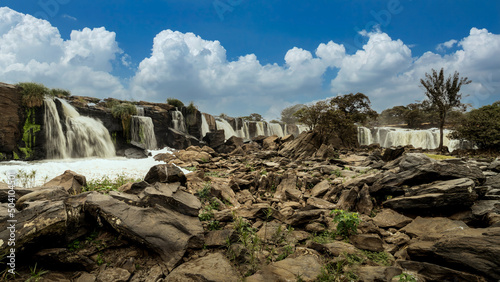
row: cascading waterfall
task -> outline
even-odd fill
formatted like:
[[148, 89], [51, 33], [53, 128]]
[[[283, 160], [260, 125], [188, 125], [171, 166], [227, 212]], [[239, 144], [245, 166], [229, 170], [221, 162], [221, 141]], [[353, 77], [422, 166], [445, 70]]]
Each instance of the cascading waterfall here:
[[267, 136], [269, 135], [267, 134], [264, 122], [260, 121], [259, 121], [257, 122], [256, 123], [256, 136], [262, 135]]
[[[416, 130], [400, 128], [393, 128], [387, 127], [373, 128], [374, 132], [365, 127], [358, 127], [358, 140], [361, 145], [367, 145], [375, 143], [379, 143], [381, 147], [402, 146], [412, 145], [417, 148], [430, 149], [436, 149], [439, 145], [439, 129]], [[448, 147], [450, 151], [462, 148], [466, 145], [457, 140], [451, 140], [446, 137], [452, 132], [450, 130], [444, 129], [443, 145]]]
[[137, 111], [137, 116], [145, 116], [145, 114], [144, 107], [142, 106], [135, 105], [135, 107]]
[[371, 132], [369, 128], [363, 127], [358, 127], [358, 141], [360, 145], [368, 145], [373, 143], [372, 133]]
[[205, 137], [206, 133], [210, 131], [208, 123], [204, 114], [201, 114], [202, 118], [201, 136], [202, 138]]
[[132, 116], [130, 130], [131, 136], [131, 140], [139, 143], [144, 145], [146, 149], [152, 150], [157, 149], [157, 145], [156, 138], [154, 130], [154, 125], [151, 117], [146, 117], [145, 114], [144, 107], [136, 105], [137, 115]]
[[47, 158], [52, 159], [68, 158], [97, 157], [107, 158], [115, 156], [115, 149], [108, 131], [100, 121], [89, 117], [81, 116], [69, 103], [64, 100], [56, 98], [61, 104], [64, 115], [64, 123], [66, 132], [64, 132], [55, 102], [51, 99], [46, 98], [45, 101], [45, 132], [47, 152]]
[[226, 140], [233, 136], [237, 136], [236, 132], [234, 130], [230, 124], [225, 120], [223, 119], [219, 119], [221, 120], [216, 120], [216, 125], [218, 130], [224, 129], [225, 138]]
[[187, 130], [185, 121], [182, 112], [176, 109], [175, 111], [171, 111], [172, 123], [172, 127], [176, 130], [186, 133], [188, 133]]
[[140, 143], [144, 145], [146, 149], [152, 150], [157, 149], [157, 144], [154, 130], [154, 126], [151, 118], [143, 116], [132, 116], [130, 130], [132, 142], [133, 141]]
[[277, 123], [268, 123], [268, 127], [270, 132], [268, 133], [271, 135], [277, 135], [279, 137], [284, 137], [284, 133], [281, 124]]

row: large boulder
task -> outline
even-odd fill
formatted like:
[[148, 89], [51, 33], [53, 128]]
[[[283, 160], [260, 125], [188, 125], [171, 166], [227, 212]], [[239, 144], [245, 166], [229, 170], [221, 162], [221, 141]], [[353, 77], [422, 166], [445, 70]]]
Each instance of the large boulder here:
[[251, 282], [272, 281], [297, 281], [300, 276], [300, 281], [316, 281], [316, 279], [321, 273], [321, 265], [319, 259], [313, 255], [304, 255], [293, 258], [287, 258], [281, 261], [276, 262], [269, 265], [260, 270], [255, 274], [247, 278], [245, 281]]
[[239, 281], [241, 279], [226, 256], [220, 253], [213, 253], [206, 256], [184, 263], [173, 270], [165, 279], [165, 281], [170, 282], [197, 281], [213, 281], [228, 282]]
[[143, 206], [148, 206], [153, 207], [157, 205], [169, 209], [188, 215], [196, 217], [198, 214], [201, 207], [201, 204], [197, 197], [182, 190], [179, 182], [167, 184], [158, 182], [146, 188], [139, 194], [140, 201]]
[[480, 275], [491, 281], [495, 281], [500, 280], [500, 250], [500, 227], [495, 228], [475, 229], [471, 228], [453, 232], [449, 232], [438, 237], [434, 240], [417, 240], [411, 241], [407, 249], [407, 252], [411, 260], [435, 263], [443, 267], [448, 267], [454, 269], [459, 269], [462, 271]]
[[185, 187], [187, 178], [186, 177], [180, 168], [174, 165], [170, 164], [159, 164], [161, 165], [156, 165], [150, 168], [144, 179], [146, 182], [151, 184], [156, 182], [169, 183], [178, 182]]
[[457, 220], [452, 220], [447, 218], [441, 217], [417, 217], [410, 223], [404, 227], [401, 231], [407, 234], [412, 237], [438, 237], [446, 233], [455, 233], [469, 228], [464, 222]]
[[441, 180], [448, 180], [462, 178], [468, 178], [473, 180], [476, 185], [480, 185], [484, 183], [486, 179], [480, 168], [475, 165], [462, 162], [455, 162], [435, 161], [423, 154], [415, 154], [406, 154], [392, 163], [388, 168], [394, 168], [384, 173], [382, 177], [373, 184], [370, 188], [370, 192], [373, 196], [400, 195], [405, 194], [401, 187], [406, 186], [413, 186], [430, 183]]
[[472, 206], [477, 197], [477, 195], [474, 190], [475, 185], [473, 180], [466, 178], [462, 178], [445, 181], [438, 181], [431, 184], [423, 185], [406, 189], [406, 195], [387, 200], [383, 203], [384, 207], [390, 208], [395, 210], [410, 211], [417, 211], [428, 214], [443, 212], [450, 214], [467, 209]]
[[172, 128], [168, 128], [167, 134], [166, 137], [166, 145], [173, 148], [178, 149], [184, 149], [188, 147], [193, 145], [195, 146], [199, 146], [200, 142], [197, 138], [193, 136]]
[[378, 213], [377, 214], [373, 219], [373, 221], [378, 227], [385, 228], [389, 228], [393, 227], [398, 229], [403, 227], [412, 222], [412, 219], [396, 212], [396, 211], [389, 209], [384, 209]]
[[82, 187], [86, 185], [86, 177], [70, 170], [66, 170], [63, 174], [56, 177], [52, 179], [48, 182], [43, 185], [43, 187], [50, 187], [59, 186], [64, 188], [68, 193], [73, 194], [78, 194], [82, 192]]
[[206, 132], [208, 133], [204, 136], [203, 141], [205, 141], [209, 147], [215, 149], [223, 145], [225, 140], [224, 130], [214, 130], [216, 131]]

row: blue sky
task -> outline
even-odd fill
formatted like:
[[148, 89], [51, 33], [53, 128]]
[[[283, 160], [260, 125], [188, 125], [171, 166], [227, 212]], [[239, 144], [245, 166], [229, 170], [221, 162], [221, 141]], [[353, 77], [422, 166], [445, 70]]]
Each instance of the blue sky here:
[[21, 81], [38, 81], [50, 86], [70, 89], [76, 95], [119, 98], [162, 102], [169, 97], [176, 97], [185, 102], [193, 101], [204, 112], [237, 116], [258, 112], [270, 119], [279, 117], [280, 110], [296, 103], [305, 103], [352, 92], [362, 92], [369, 96], [375, 109], [379, 111], [397, 105], [406, 104], [423, 99], [423, 90], [418, 87], [420, 78], [432, 69], [444, 67], [448, 74], [456, 70], [474, 82], [463, 90], [469, 96], [467, 101], [477, 107], [500, 99], [500, 2], [391, 0], [381, 1], [273, 1], [227, 0], [140, 1], [9, 0], [1, 2], [0, 19], [0, 81], [14, 83]]

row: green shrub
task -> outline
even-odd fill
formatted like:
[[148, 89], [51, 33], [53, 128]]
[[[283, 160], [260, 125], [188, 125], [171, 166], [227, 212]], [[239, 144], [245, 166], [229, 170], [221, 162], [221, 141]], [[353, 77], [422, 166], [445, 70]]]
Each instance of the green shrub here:
[[337, 234], [342, 236], [342, 237], [346, 238], [351, 235], [357, 233], [357, 227], [360, 221], [358, 213], [353, 212], [349, 212], [341, 210], [336, 209], [330, 212], [334, 216], [333, 220], [337, 225]]
[[196, 106], [195, 106], [193, 101], [191, 101], [187, 107], [186, 106], [187, 112], [192, 114], [196, 112], [198, 110]]
[[174, 98], [167, 98], [166, 102], [170, 105], [178, 108], [183, 107], [184, 107], [184, 106], [183, 102], [178, 99]]
[[137, 110], [135, 106], [133, 104], [129, 103], [120, 103], [122, 104], [117, 104], [112, 107], [111, 110], [113, 117], [122, 119], [121, 120], [123, 129], [123, 134], [127, 139], [128, 141], [130, 138], [130, 129], [131, 119], [132, 115], [136, 115], [137, 114]]
[[400, 279], [397, 281], [402, 282], [417, 282], [416, 278], [413, 275], [406, 273], [403, 272], [403, 273], [399, 275], [394, 277], [395, 278]]
[[142, 179], [136, 179], [122, 175], [118, 175], [115, 179], [111, 179], [107, 176], [105, 176], [100, 179], [88, 180], [85, 187], [83, 187], [83, 192], [92, 191], [102, 192], [107, 193], [110, 191], [117, 191], [119, 187], [120, 187], [127, 183], [132, 182], [138, 182]]
[[43, 105], [44, 99], [45, 96], [50, 94], [49, 89], [42, 84], [38, 83], [30, 82], [17, 83], [17, 86], [21, 88], [21, 92], [22, 96], [21, 100], [23, 105], [29, 108], [35, 107], [39, 107]]
[[50, 95], [55, 97], [62, 98], [71, 96], [71, 92], [68, 90], [57, 88], [55, 88], [50, 90]]

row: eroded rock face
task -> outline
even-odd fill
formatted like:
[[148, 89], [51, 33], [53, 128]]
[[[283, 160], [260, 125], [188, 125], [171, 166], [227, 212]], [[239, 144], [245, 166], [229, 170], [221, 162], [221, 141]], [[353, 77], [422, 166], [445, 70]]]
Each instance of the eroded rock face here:
[[4, 83], [0, 83], [0, 109], [2, 109], [2, 117], [0, 120], [0, 152], [7, 154], [17, 149], [17, 142], [21, 139], [22, 131], [22, 117], [20, 113], [21, 109], [21, 96], [16, 86]]

